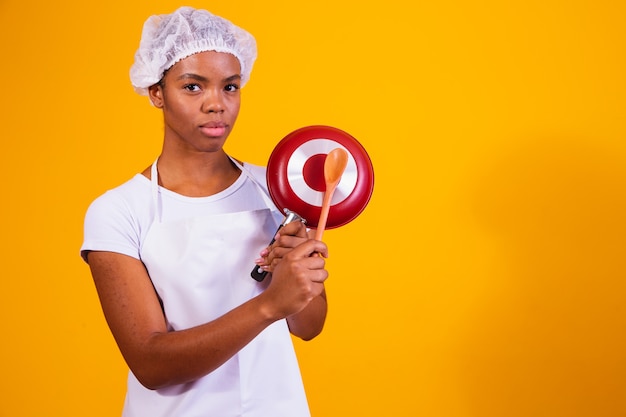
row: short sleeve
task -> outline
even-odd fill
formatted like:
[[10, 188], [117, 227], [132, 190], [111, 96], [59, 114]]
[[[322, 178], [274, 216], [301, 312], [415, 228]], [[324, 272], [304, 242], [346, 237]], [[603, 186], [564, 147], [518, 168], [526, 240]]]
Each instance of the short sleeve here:
[[139, 259], [140, 229], [137, 219], [123, 195], [112, 190], [97, 198], [89, 207], [86, 213], [84, 223], [84, 238], [80, 253], [83, 259], [88, 262], [87, 256], [90, 251], [106, 251], [119, 253]]

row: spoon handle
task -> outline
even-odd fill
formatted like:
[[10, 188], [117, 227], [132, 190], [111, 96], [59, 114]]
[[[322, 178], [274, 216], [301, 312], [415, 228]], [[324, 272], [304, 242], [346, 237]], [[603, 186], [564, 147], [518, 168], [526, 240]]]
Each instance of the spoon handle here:
[[321, 209], [320, 217], [318, 223], [315, 235], [315, 240], [322, 240], [323, 235], [324, 231], [327, 221], [332, 198], [335, 190], [335, 185], [326, 190], [324, 194], [323, 201]]

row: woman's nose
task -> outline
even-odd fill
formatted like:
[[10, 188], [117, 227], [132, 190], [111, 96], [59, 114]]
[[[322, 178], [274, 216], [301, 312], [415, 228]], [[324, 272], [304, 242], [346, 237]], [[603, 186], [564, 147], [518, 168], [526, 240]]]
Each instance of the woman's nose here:
[[220, 113], [224, 111], [223, 103], [219, 94], [210, 92], [206, 92], [202, 105], [202, 111], [206, 113]]

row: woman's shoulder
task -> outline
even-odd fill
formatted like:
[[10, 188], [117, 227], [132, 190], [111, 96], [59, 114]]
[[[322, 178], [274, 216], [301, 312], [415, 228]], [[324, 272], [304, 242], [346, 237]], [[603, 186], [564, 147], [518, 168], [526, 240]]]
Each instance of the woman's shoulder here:
[[141, 242], [142, 233], [148, 228], [152, 213], [151, 202], [151, 192], [150, 181], [139, 173], [126, 182], [103, 193], [92, 202], [86, 212], [84, 222], [84, 241], [80, 252], [85, 260], [88, 250], [104, 250], [122, 253], [139, 259], [138, 248]]
[[134, 207], [145, 205], [146, 199], [150, 197], [150, 181], [144, 176], [140, 174], [136, 174], [135, 176], [120, 185], [106, 191], [94, 200], [91, 204], [91, 208], [98, 208], [105, 211], [119, 209], [123, 207], [127, 209]]

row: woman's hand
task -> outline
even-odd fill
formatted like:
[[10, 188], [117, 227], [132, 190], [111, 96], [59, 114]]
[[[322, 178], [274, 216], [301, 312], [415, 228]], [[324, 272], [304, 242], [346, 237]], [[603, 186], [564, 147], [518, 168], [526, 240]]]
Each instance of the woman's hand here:
[[272, 272], [280, 260], [289, 252], [294, 248], [305, 241], [309, 238], [304, 223], [296, 221], [287, 224], [280, 229], [274, 238], [274, 242], [269, 246], [261, 251], [260, 258], [256, 259], [257, 265], [268, 272]]
[[271, 300], [268, 304], [272, 306], [273, 314], [279, 317], [286, 317], [291, 333], [305, 340], [310, 340], [321, 332], [325, 321], [327, 306], [324, 284], [329, 275], [325, 267], [325, 259], [328, 255], [327, 247], [323, 242], [313, 239], [314, 232], [307, 233], [305, 225], [300, 222], [292, 222], [282, 227], [276, 237], [274, 243], [261, 252], [261, 258], [256, 262], [266, 270], [272, 273], [270, 284], [263, 295]]

